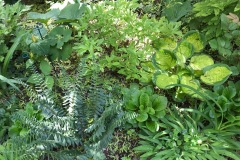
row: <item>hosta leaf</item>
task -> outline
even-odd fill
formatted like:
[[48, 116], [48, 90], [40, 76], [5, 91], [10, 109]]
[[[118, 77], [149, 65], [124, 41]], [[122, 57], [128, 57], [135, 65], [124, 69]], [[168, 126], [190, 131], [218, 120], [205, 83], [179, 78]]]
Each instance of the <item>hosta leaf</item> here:
[[179, 45], [177, 49], [177, 52], [175, 53], [178, 60], [178, 63], [185, 63], [188, 58], [192, 55], [194, 50], [193, 49], [193, 45], [190, 43], [186, 41], [182, 41]]
[[203, 69], [204, 75], [203, 75], [200, 77], [201, 81], [208, 85], [219, 85], [224, 83], [228, 78], [231, 74], [232, 73], [228, 66], [227, 65], [219, 64], [214, 64], [216, 65], [212, 65], [207, 67]]
[[160, 49], [165, 49], [171, 51], [172, 51], [177, 47], [177, 43], [174, 41], [175, 40], [168, 37], [164, 37], [166, 38], [161, 38], [157, 41], [159, 41], [159, 46], [156, 47]]
[[176, 60], [173, 54], [174, 53], [169, 52], [171, 51], [164, 50], [160, 50], [160, 51], [154, 54], [152, 60], [155, 67], [163, 70], [167, 70], [170, 69], [176, 65]]
[[[194, 77], [191, 76], [185, 75], [181, 77], [181, 79], [180, 83], [191, 87], [197, 90], [200, 88], [200, 84], [199, 84], [198, 80], [192, 78]], [[185, 87], [181, 87], [182, 92], [187, 94], [192, 95], [197, 94], [192, 90], [190, 89]]]
[[157, 122], [153, 121], [148, 121], [146, 122], [146, 126], [151, 132], [155, 132], [159, 130], [159, 126]]
[[136, 118], [137, 121], [139, 122], [143, 122], [147, 120], [148, 118], [148, 114], [146, 113], [140, 113]]
[[168, 87], [168, 86], [173, 84], [177, 84], [178, 82], [178, 76], [176, 75], [169, 76], [168, 74], [162, 73], [158, 74], [160, 73], [156, 73], [155, 75], [154, 73], [154, 78], [153, 80], [157, 87], [164, 89], [174, 88], [172, 87], [174, 86]]
[[204, 47], [204, 39], [201, 34], [197, 31], [191, 31], [187, 33], [184, 37], [184, 39], [193, 45], [195, 53], [196, 52], [200, 52]]
[[214, 64], [214, 61], [210, 56], [203, 54], [199, 55], [197, 55], [192, 57], [190, 61], [190, 66], [191, 66], [193, 70], [201, 70], [206, 67]]
[[51, 73], [52, 67], [49, 62], [45, 61], [47, 60], [42, 60], [40, 63], [40, 69], [44, 75], [49, 75]]
[[156, 97], [153, 101], [153, 107], [155, 111], [160, 111], [164, 110], [167, 106], [167, 102], [168, 102], [167, 98], [163, 96], [160, 96]]

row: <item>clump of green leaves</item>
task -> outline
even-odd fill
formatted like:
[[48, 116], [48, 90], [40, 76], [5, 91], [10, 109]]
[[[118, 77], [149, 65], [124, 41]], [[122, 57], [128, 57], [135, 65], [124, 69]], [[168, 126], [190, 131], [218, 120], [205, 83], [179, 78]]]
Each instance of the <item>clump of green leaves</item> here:
[[210, 46], [213, 50], [217, 50], [220, 55], [224, 57], [230, 57], [234, 59], [233, 57], [239, 55], [240, 53], [239, 49], [238, 49], [240, 45], [240, 41], [239, 37], [240, 33], [240, 28], [239, 19], [237, 15], [231, 13], [228, 15], [222, 14], [221, 17], [221, 32], [214, 38], [209, 41]]
[[[155, 66], [156, 70], [154, 74], [153, 80], [156, 85], [157, 86], [162, 89], [168, 89], [174, 87], [175, 84], [186, 85], [191, 87], [196, 90], [202, 90], [199, 79], [204, 83], [208, 85], [215, 85], [224, 83], [231, 74], [232, 72], [228, 66], [224, 64], [214, 64], [214, 61], [209, 55], [201, 53], [199, 54], [204, 47], [204, 37], [197, 31], [191, 31], [185, 35], [182, 41], [177, 44], [173, 42], [177, 47], [175, 48], [171, 48], [171, 50], [161, 49], [153, 55], [152, 60], [154, 66]], [[188, 88], [180, 87], [177, 91], [177, 96], [187, 94], [196, 97], [201, 98], [196, 93], [196, 92]], [[163, 48], [166, 46], [162, 46]]]
[[[193, 5], [193, 10], [196, 18], [189, 22], [192, 23], [189, 25], [194, 26], [196, 26], [198, 28], [206, 33], [207, 40], [209, 40], [215, 37], [218, 37], [222, 32], [222, 28], [218, 26], [221, 24], [221, 15], [224, 14], [228, 15], [229, 13], [233, 13], [237, 15], [239, 14], [240, 10], [240, 4], [238, 0], [234, 0], [222, 1], [220, 4], [218, 0], [203, 0], [205, 1], [198, 2]], [[204, 24], [202, 29], [198, 27], [201, 27], [201, 24]]]
[[[240, 85], [240, 81], [238, 81], [235, 83], [234, 83], [231, 81], [229, 81], [227, 86], [222, 85], [214, 86], [213, 91], [214, 92], [209, 93], [211, 97], [212, 98], [213, 98], [218, 105], [218, 107], [217, 108], [216, 104], [212, 103], [212, 106], [215, 106], [215, 115], [220, 119], [223, 115], [223, 120], [221, 121], [231, 123], [239, 121], [239, 115], [238, 117], [240, 110], [239, 111], [240, 103], [239, 95]], [[213, 115], [211, 112], [210, 115]], [[219, 107], [220, 105], [220, 109]]]
[[202, 116], [193, 116], [182, 109], [174, 107], [173, 111], [170, 110], [168, 114], [163, 118], [162, 117], [160, 125], [161, 127], [161, 131], [154, 133], [146, 130], [141, 134], [139, 136], [141, 140], [139, 142], [139, 146], [134, 148], [135, 151], [140, 154], [140, 158], [144, 160], [151, 158], [152, 160], [167, 159], [175, 159], [179, 160], [194, 159], [224, 159], [227, 157], [237, 160], [240, 158], [240, 156], [234, 152], [239, 149], [239, 142], [234, 142], [234, 139], [224, 131], [217, 130], [204, 128], [201, 127], [201, 121], [198, 117]]
[[146, 70], [141, 66], [150, 60], [151, 56], [155, 50], [152, 46], [153, 41], [162, 37], [167, 36], [175, 40], [179, 37], [181, 37], [181, 32], [179, 29], [181, 23], [177, 22], [169, 22], [166, 18], [162, 17], [159, 21], [154, 18], [150, 19], [146, 16], [140, 17], [134, 12], [139, 5], [133, 1], [120, 0], [118, 1], [106, 1], [97, 3], [90, 5], [90, 9], [85, 14], [79, 21], [79, 23], [74, 23], [73, 25], [78, 31], [77, 41], [74, 48], [79, 56], [93, 57], [92, 54], [99, 59], [100, 66], [102, 70], [109, 70], [125, 76], [128, 79], [136, 79], [140, 80], [143, 79], [147, 82], [151, 81], [151, 76], [148, 76], [148, 71], [145, 71], [149, 68], [146, 64], [145, 66]]
[[127, 87], [123, 90], [125, 106], [124, 106], [127, 111], [137, 113], [138, 115], [135, 122], [137, 122], [139, 126], [139, 127], [146, 128], [152, 132], [155, 132], [159, 130], [159, 119], [163, 118], [165, 116], [166, 112], [167, 102], [168, 104], [167, 98], [154, 93], [153, 88], [150, 86], [145, 87], [141, 89], [139, 87], [137, 84], [131, 84], [129, 90]]

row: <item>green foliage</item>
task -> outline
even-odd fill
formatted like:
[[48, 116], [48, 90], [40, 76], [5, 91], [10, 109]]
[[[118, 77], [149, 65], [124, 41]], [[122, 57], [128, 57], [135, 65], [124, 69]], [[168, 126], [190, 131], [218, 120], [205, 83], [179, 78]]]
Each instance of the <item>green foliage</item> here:
[[[227, 86], [221, 85], [215, 86], [212, 93], [209, 93], [212, 98], [218, 103], [221, 108], [217, 107], [215, 108], [216, 116], [218, 116], [220, 119], [223, 113], [223, 121], [226, 122], [232, 123], [240, 121], [239, 120], [238, 112], [239, 114], [239, 107], [240, 103], [239, 99], [240, 81], [238, 81], [235, 83], [229, 81]], [[213, 103], [212, 105], [215, 106], [217, 105]]]
[[[10, 134], [13, 138], [6, 142], [7, 145], [15, 144], [14, 152], [16, 154], [20, 151], [25, 151], [22, 155], [38, 158], [48, 156], [57, 159], [62, 155], [69, 158], [84, 157], [92, 157], [95, 159], [99, 159], [102, 148], [106, 146], [111, 139], [114, 129], [131, 116], [131, 114], [125, 114], [121, 109], [121, 102], [113, 97], [110, 92], [105, 89], [101, 81], [98, 77], [97, 66], [94, 71], [90, 71], [86, 63], [82, 62], [75, 74], [68, 76], [66, 72], [62, 71], [62, 75], [58, 79], [58, 85], [63, 92], [57, 94], [52, 91], [54, 90], [49, 90], [42, 77], [33, 66], [30, 67], [34, 72], [33, 80], [35, 84], [35, 88], [32, 88], [26, 84], [23, 84], [27, 90], [31, 100], [25, 108], [12, 115], [13, 124], [9, 129]], [[14, 137], [22, 139], [26, 140], [25, 145], [18, 145], [13, 143]], [[4, 156], [6, 154], [11, 151], [8, 150], [0, 152], [0, 155]], [[58, 150], [54, 151], [57, 146]], [[65, 94], [64, 96], [60, 95], [64, 93]]]
[[240, 26], [238, 20], [239, 19], [236, 14], [229, 13], [229, 15], [221, 14], [221, 32], [214, 38], [209, 41], [210, 46], [213, 50], [217, 50], [220, 55], [224, 57], [229, 57], [233, 58], [238, 56], [239, 54], [239, 50], [238, 48], [240, 44], [239, 42]]
[[139, 0], [138, 3], [140, 4], [137, 10], [138, 14], [141, 15], [146, 15], [151, 18], [159, 18], [164, 16], [170, 21], [178, 21], [189, 13], [192, 9], [192, 4], [190, 3], [194, 0], [183, 1], [185, 0], [160, 0], [162, 1], [156, 0], [150, 0], [152, 1], [146, 0]]
[[235, 153], [234, 150], [238, 150], [239, 146], [239, 142], [234, 142], [230, 135], [223, 131], [214, 130], [200, 127], [201, 121], [197, 117], [193, 117], [193, 115], [188, 113], [183, 109], [173, 107], [173, 111], [168, 110], [171, 112], [161, 119], [160, 127], [161, 125], [161, 131], [154, 133], [150, 132], [146, 130], [138, 136], [142, 139], [139, 142], [139, 146], [134, 148], [140, 155], [140, 159], [144, 160], [151, 158], [152, 160], [165, 159], [175, 159], [179, 160], [194, 159], [227, 159], [224, 157], [229, 157], [236, 160], [240, 158], [240, 156]]
[[111, 1], [106, 1], [90, 5], [90, 8], [79, 21], [80, 22], [71, 24], [77, 29], [78, 33], [77, 37], [78, 39], [75, 45], [74, 50], [81, 56], [88, 56], [89, 58], [93, 57], [92, 54], [97, 55], [95, 58], [99, 58], [100, 67], [104, 70], [110, 70], [126, 76], [126, 79], [135, 79], [142, 80], [145, 82], [149, 82], [152, 78], [147, 74], [152, 74], [147, 71], [151, 66], [144, 66], [145, 62], [150, 62], [150, 58], [155, 50], [152, 46], [152, 43], [158, 39], [164, 37], [170, 37], [174, 40], [181, 36], [181, 31], [179, 31], [180, 23], [178, 22], [170, 22], [164, 17], [159, 20], [154, 19], [148, 19], [146, 15], [139, 19], [137, 14], [133, 12], [138, 6], [134, 1], [129, 2], [124, 0], [109, 2]]
[[161, 16], [162, 14], [162, 16], [166, 16], [167, 19], [171, 21], [177, 21], [188, 14], [188, 13], [192, 11], [192, 7], [191, 2], [192, 0], [185, 1], [183, 0], [173, 0], [175, 1], [168, 0], [164, 0], [163, 2], [165, 1], [165, 6], [163, 8]]
[[138, 136], [135, 130], [133, 129], [129, 129], [131, 130], [118, 130], [114, 132], [114, 136], [111, 142], [105, 150], [104, 152], [108, 153], [106, 155], [107, 160], [108, 159], [117, 160], [121, 159], [122, 160], [130, 160], [136, 158], [137, 158], [134, 151], [132, 149], [136, 146], [139, 139], [138, 140]]
[[232, 6], [234, 8], [233, 11], [237, 11], [238, 10], [237, 5], [239, 5], [239, 4], [238, 0], [227, 0], [221, 3], [220, 4], [218, 0], [204, 0], [204, 1], [194, 4], [194, 9], [192, 9], [196, 12], [196, 16], [199, 17], [205, 17], [215, 15], [215, 16], [220, 15], [221, 12], [226, 10], [227, 7]]
[[[196, 31], [189, 31], [184, 37], [182, 41], [178, 43], [177, 47], [171, 50], [167, 50], [161, 49], [153, 55], [152, 60], [153, 65], [155, 66], [156, 70], [153, 76], [153, 81], [156, 85], [158, 87], [162, 89], [166, 89], [173, 88], [175, 84], [182, 84], [190, 86], [196, 90], [203, 91], [203, 89], [200, 85], [198, 78], [199, 77], [202, 82], [208, 85], [216, 85], [224, 83], [232, 73], [231, 69], [227, 65], [223, 64], [214, 64], [214, 60], [210, 56], [206, 54], [195, 54], [201, 51], [204, 47], [204, 39], [200, 33]], [[191, 90], [184, 87], [180, 87], [177, 91], [177, 96], [186, 94], [202, 99], [195, 92]], [[188, 59], [190, 59], [190, 63], [188, 65]]]
[[[211, 40], [213, 38], [217, 37], [222, 34], [224, 34], [223, 28], [218, 26], [221, 25], [221, 16], [222, 14], [226, 14], [233, 13], [237, 15], [239, 14], [239, 10], [237, 8], [239, 4], [238, 0], [227, 0], [220, 3], [219, 2], [218, 0], [203, 0], [205, 1], [198, 2], [194, 4], [193, 10], [195, 13], [195, 17], [197, 18], [191, 21], [190, 22], [192, 26], [198, 26], [197, 28], [201, 29], [202, 30], [206, 33], [206, 36], [207, 40]], [[203, 28], [199, 28], [201, 25], [202, 23]]]
[[[28, 19], [35, 20], [45, 24], [46, 26], [48, 22], [49, 21], [54, 18], [55, 22], [52, 22], [56, 24], [67, 22], [72, 22], [76, 21], [81, 18], [84, 12], [85, 12], [86, 6], [85, 4], [75, 3], [73, 4], [69, 4], [66, 6], [63, 5], [65, 4], [60, 4], [59, 8], [53, 9], [47, 12], [48, 13], [44, 13], [30, 12], [28, 14]], [[62, 7], [64, 8], [60, 10], [60, 7]]]
[[167, 102], [168, 102], [166, 97], [157, 95], [158, 94], [154, 94], [152, 87], [150, 86], [145, 87], [141, 89], [138, 88], [140, 87], [136, 84], [131, 84], [129, 90], [127, 87], [123, 90], [125, 106], [125, 109], [130, 112], [135, 112], [139, 115], [136, 117], [136, 121], [137, 121], [139, 126], [147, 129], [153, 132], [155, 132], [159, 130], [159, 119], [163, 118], [166, 115], [165, 110], [167, 106]]
[[[1, 68], [0, 81], [0, 159], [11, 160], [32, 159], [83, 160], [120, 159], [124, 160], [137, 159], [175, 159], [180, 160], [199, 159], [240, 159], [239, 154], [240, 147], [239, 138], [240, 121], [239, 110], [240, 103], [239, 96], [240, 84], [238, 80], [240, 68], [239, 61], [239, 25], [240, 2], [236, 0], [219, 1], [215, 0], [149, 0], [130, 1], [126, 0], [110, 1], [103, 1], [87, 0], [82, 3], [78, 0], [70, 1], [66, 0], [52, 5], [50, 9], [45, 8], [23, 15], [31, 8], [18, 3], [11, 5], [6, 5], [0, 0], [0, 64]], [[168, 108], [170, 99], [172, 107]], [[123, 122], [128, 122], [122, 127]]]
[[[0, 2], [0, 22], [1, 20], [0, 27], [0, 49], [1, 47], [0, 56], [0, 62], [5, 64], [1, 67], [1, 69], [2, 75], [6, 76], [9, 63], [10, 59], [12, 58], [13, 54], [21, 40], [24, 34], [21, 32], [23, 34], [17, 34], [21, 29], [21, 27], [18, 27], [23, 23], [18, 21], [23, 14], [31, 8], [29, 6], [25, 6], [18, 2], [13, 5], [8, 5], [8, 4], [3, 6], [3, 2]], [[12, 40], [12, 34], [17, 35], [16, 39], [13, 41]], [[11, 47], [12, 41], [13, 43]]]

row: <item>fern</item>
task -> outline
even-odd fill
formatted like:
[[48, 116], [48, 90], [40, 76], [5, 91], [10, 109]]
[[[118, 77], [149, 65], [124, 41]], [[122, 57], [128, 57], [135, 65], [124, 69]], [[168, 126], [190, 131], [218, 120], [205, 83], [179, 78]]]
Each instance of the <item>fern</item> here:
[[[13, 124], [20, 123], [25, 132], [19, 136], [13, 137], [5, 143], [14, 144], [13, 138], [25, 139], [25, 145], [17, 145], [14, 147], [15, 152], [21, 152], [22, 157], [18, 159], [27, 159], [27, 157], [37, 157], [28, 159], [44, 158], [49, 157], [52, 159], [87, 159], [92, 157], [95, 159], [100, 159], [104, 157], [102, 150], [111, 140], [114, 129], [122, 124], [128, 119], [136, 115], [125, 114], [122, 110], [122, 104], [121, 100], [117, 100], [112, 94], [104, 88], [103, 82], [100, 78], [98, 69], [83, 61], [78, 67], [78, 69], [70, 74], [69, 71], [62, 69], [58, 77], [56, 90], [49, 90], [44, 81], [41, 75], [34, 66], [29, 67], [33, 74], [34, 86], [21, 82], [30, 97], [29, 99], [32, 103], [32, 108], [40, 113], [44, 118], [38, 118], [38, 115], [34, 114], [29, 114], [26, 109], [24, 110], [20, 110], [12, 115]], [[7, 148], [5, 153], [9, 152]]]

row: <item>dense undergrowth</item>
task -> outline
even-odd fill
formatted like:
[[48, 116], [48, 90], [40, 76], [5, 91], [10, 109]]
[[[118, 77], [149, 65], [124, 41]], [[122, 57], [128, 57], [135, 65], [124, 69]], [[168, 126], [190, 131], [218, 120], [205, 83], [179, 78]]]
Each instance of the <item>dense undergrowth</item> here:
[[214, 160], [240, 159], [240, 83], [239, 79], [240, 63], [240, 2], [236, 0], [219, 1], [215, 0], [161, 0], [149, 1], [145, 0], [133, 1], [122, 0], [114, 1], [79, 1], [67, 0], [59, 2], [47, 1], [39, 11], [42, 1], [37, 2], [30, 7], [29, 1], [17, 2], [0, 0], [0, 96], [0, 160], [20, 160], [24, 159], [39, 160], [51, 159], [62, 160], [84, 159], [135, 160]]

